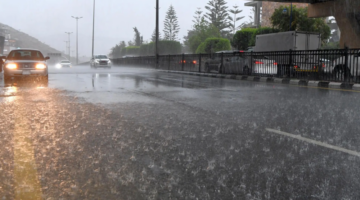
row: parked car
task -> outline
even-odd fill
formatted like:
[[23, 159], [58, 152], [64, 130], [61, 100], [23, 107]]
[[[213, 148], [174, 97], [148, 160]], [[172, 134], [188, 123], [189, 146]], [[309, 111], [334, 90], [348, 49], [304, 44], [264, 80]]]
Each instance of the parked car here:
[[331, 71], [337, 80], [344, 80], [353, 77], [359, 77], [360, 75], [360, 50], [359, 53], [356, 55], [350, 55], [348, 56], [347, 67], [345, 61], [345, 56], [340, 57], [334, 60], [331, 66]]
[[72, 66], [70, 61], [66, 60], [63, 60], [59, 62], [56, 66], [58, 68], [67, 68], [65, 67], [70, 68], [72, 67]]
[[105, 55], [93, 55], [95, 56], [91, 59], [90, 64], [91, 68], [111, 68], [112, 66], [111, 60]]
[[245, 74], [250, 74], [249, 72], [251, 72], [251, 74], [256, 74], [273, 75], [276, 75], [278, 71], [278, 65], [276, 61], [271, 59], [266, 56], [260, 55], [255, 55], [251, 57], [250, 56], [246, 56], [245, 58], [245, 62], [243, 70], [244, 75]]
[[10, 52], [7, 57], [3, 56], [2, 55], [1, 59], [5, 59], [4, 68], [4, 76], [5, 82], [13, 77], [23, 77], [25, 76], [40, 77], [48, 81], [48, 66], [46, 61], [51, 58], [47, 57], [44, 57], [42, 53], [38, 50], [34, 49], [17, 49]]
[[206, 72], [210, 72], [214, 71], [216, 72], [220, 72], [222, 66], [221, 65], [221, 54], [224, 54], [225, 56], [224, 58], [226, 59], [228, 55], [232, 55], [235, 56], [238, 52], [239, 54], [240, 50], [233, 50], [229, 51], [219, 51], [213, 54], [210, 58], [205, 61], [205, 70]]
[[[269, 57], [263, 56], [255, 55], [251, 57], [249, 55], [241, 54], [245, 51], [239, 50], [233, 51], [217, 52], [213, 59], [209, 60], [205, 63], [205, 68], [206, 72], [215, 71], [228, 74], [242, 74], [246, 75], [253, 74], [262, 74], [273, 75], [277, 74], [277, 65], [276, 61], [268, 58]], [[227, 53], [223, 58], [223, 65], [222, 67], [220, 53]]]

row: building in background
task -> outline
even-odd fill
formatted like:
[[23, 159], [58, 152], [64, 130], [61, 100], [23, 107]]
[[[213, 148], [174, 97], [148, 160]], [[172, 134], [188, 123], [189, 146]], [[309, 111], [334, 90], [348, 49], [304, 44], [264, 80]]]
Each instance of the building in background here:
[[[245, 2], [245, 6], [252, 7], [253, 12], [254, 16], [253, 17], [254, 21], [250, 27], [257, 28], [261, 26], [262, 27], [272, 27], [271, 21], [270, 19], [273, 14], [275, 10], [281, 6], [291, 6], [291, 3], [276, 2], [268, 1], [254, 1], [252, 0], [246, 3]], [[338, 42], [340, 39], [341, 32], [335, 20], [330, 20], [334, 18], [332, 17], [326, 19], [332, 31], [332, 34], [330, 40], [332, 42]], [[293, 3], [292, 5], [297, 7], [298, 8], [303, 8], [308, 7], [309, 3]]]
[[[273, 14], [275, 10], [281, 6], [291, 6], [291, 3], [287, 3], [273, 2], [266, 1], [262, 2], [262, 11], [261, 22], [261, 26], [266, 27], [271, 27], [271, 21], [270, 19]], [[295, 6], [298, 8], [303, 8], [308, 7], [308, 4], [306, 3], [293, 3], [293, 6]]]
[[253, 18], [254, 22], [253, 23], [249, 23], [251, 24], [250, 27], [257, 28], [259, 28], [261, 25], [261, 19], [262, 13], [261, 15], [262, 7], [263, 2], [261, 1], [251, 1], [244, 4], [246, 5], [244, 6], [253, 7], [252, 10], [254, 15]]

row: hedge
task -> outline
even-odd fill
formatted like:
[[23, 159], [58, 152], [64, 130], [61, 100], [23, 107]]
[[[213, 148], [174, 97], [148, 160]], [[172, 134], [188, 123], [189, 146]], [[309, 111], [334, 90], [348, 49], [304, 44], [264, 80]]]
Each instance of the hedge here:
[[256, 31], [258, 29], [252, 28], [244, 28], [241, 30], [236, 32], [236, 33], [233, 38], [233, 42], [235, 47], [239, 50], [247, 50], [251, 41], [253, 35]]
[[218, 51], [227, 50], [231, 50], [231, 45], [229, 40], [228, 39], [220, 38], [209, 38], [204, 41], [204, 42], [200, 44], [196, 51], [197, 54], [202, 53], [213, 53]]
[[[177, 54], [181, 54], [182, 50], [182, 46], [180, 42], [176, 41], [171, 41], [163, 40], [158, 42], [158, 54], [160, 55]], [[149, 55], [154, 55], [155, 53], [155, 44], [156, 43], [152, 42], [148, 44], [144, 44], [140, 46], [140, 55], [144, 56]]]
[[140, 51], [140, 47], [138, 46], [129, 46], [125, 48], [126, 50], [126, 55], [139, 55]]

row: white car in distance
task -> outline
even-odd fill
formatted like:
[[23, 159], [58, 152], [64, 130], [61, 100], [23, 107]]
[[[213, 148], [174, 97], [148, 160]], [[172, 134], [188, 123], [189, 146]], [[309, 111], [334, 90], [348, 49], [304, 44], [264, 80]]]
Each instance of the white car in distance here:
[[72, 66], [70, 61], [66, 60], [62, 60], [62, 61], [59, 62], [61, 63], [56, 64], [56, 68], [71, 68]]
[[112, 66], [111, 60], [105, 55], [93, 55], [95, 56], [91, 59], [90, 64], [91, 68], [111, 68]]

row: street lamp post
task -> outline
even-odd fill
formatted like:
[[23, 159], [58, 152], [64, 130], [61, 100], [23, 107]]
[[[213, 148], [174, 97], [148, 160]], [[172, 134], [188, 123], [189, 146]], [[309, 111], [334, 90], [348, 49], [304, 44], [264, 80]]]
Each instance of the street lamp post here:
[[78, 20], [84, 17], [76, 17], [72, 16], [72, 18], [76, 19], [76, 63], [77, 65], [79, 61], [78, 58]]
[[92, 59], [94, 56], [94, 30], [95, 26], [94, 28], [95, 24], [95, 0], [93, 2], [93, 23], [92, 38]]
[[293, 13], [292, 14], [293, 5], [291, 1], [290, 17], [290, 20], [289, 31], [291, 31], [292, 19], [293, 15], [292, 17]]
[[68, 41], [64, 41], [66, 45], [65, 48], [65, 54], [66, 56], [66, 52], [68, 51]]
[[156, 69], [158, 66], [158, 50], [159, 34], [159, 0], [156, 0], [156, 41], [155, 48], [156, 64]]
[[70, 48], [71, 44], [70, 39], [70, 35], [74, 32], [66, 32], [64, 33], [68, 34], [68, 39], [69, 45], [68, 46], [69, 60], [71, 63], [71, 54], [70, 50], [72, 50]]

